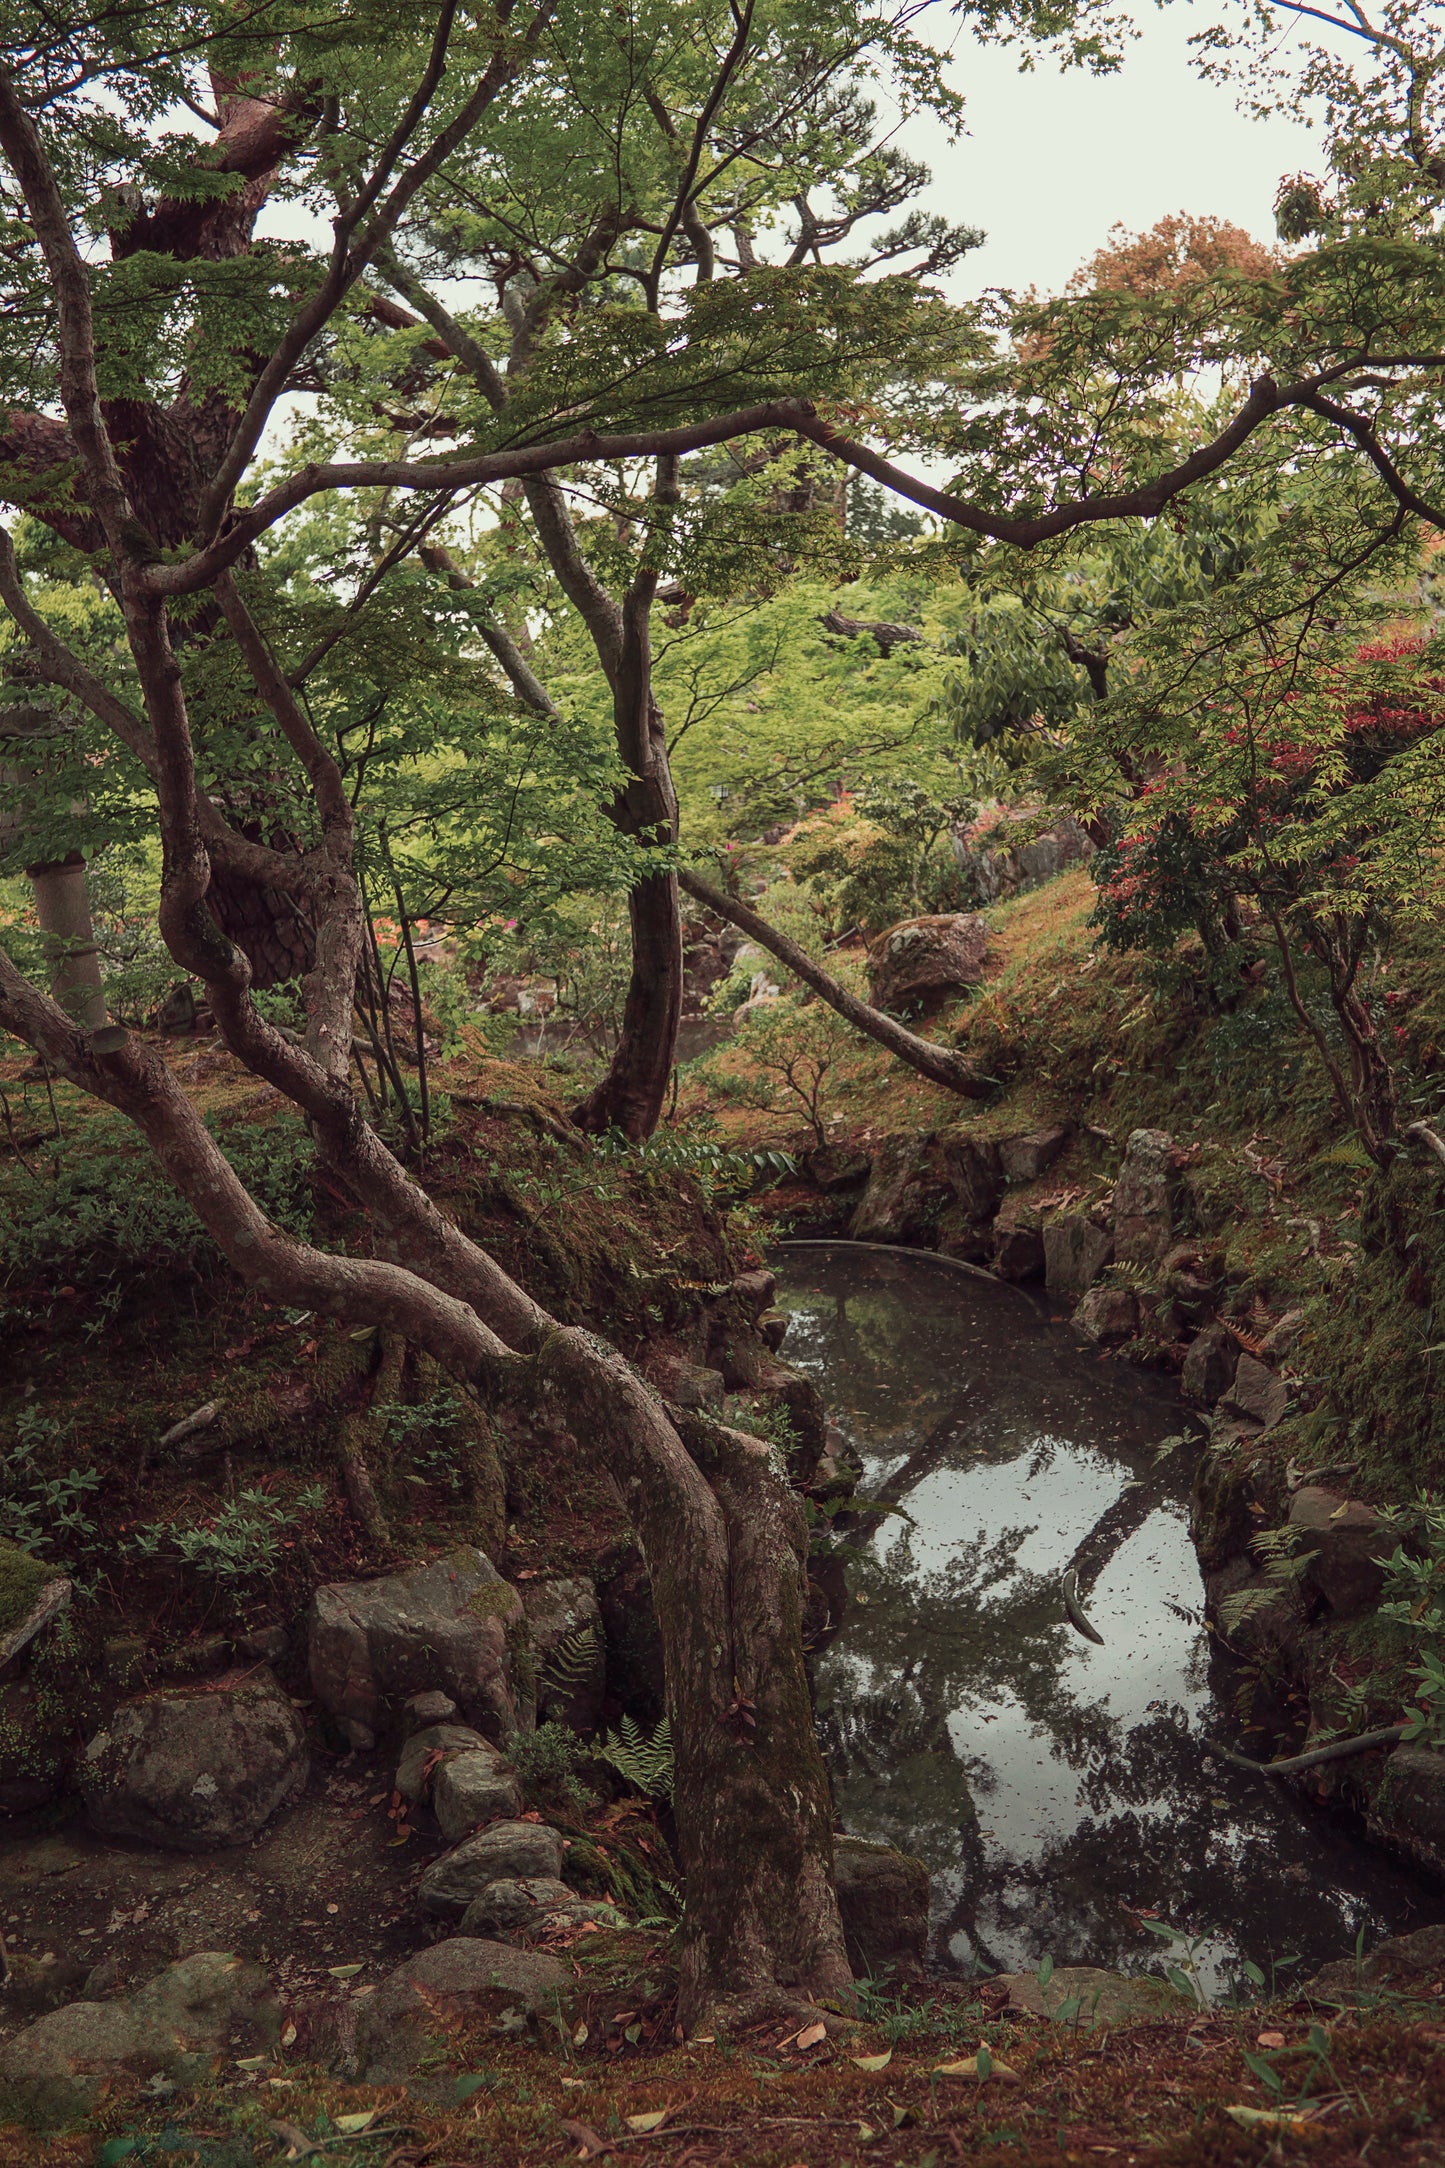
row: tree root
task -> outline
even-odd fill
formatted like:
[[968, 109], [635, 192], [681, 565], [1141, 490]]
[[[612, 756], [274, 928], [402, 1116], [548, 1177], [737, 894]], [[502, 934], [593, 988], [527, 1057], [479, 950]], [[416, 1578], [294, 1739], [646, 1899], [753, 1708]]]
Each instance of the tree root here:
[[769, 1982], [751, 1990], [708, 1998], [688, 2037], [695, 2041], [701, 2036], [735, 2040], [739, 2034], [763, 2024], [787, 2023], [795, 2032], [822, 2023], [830, 2038], [853, 2036], [862, 2029], [859, 2019], [842, 2012], [813, 2003], [803, 1991], [787, 1989]]
[[368, 1453], [378, 1449], [384, 1439], [385, 1409], [399, 1393], [407, 1345], [400, 1334], [382, 1332], [382, 1358], [375, 1377], [370, 1403], [364, 1411], [340, 1418], [336, 1447], [339, 1467], [351, 1508], [373, 1548], [386, 1551], [391, 1543], [389, 1524], [379, 1499], [368, 1464]]

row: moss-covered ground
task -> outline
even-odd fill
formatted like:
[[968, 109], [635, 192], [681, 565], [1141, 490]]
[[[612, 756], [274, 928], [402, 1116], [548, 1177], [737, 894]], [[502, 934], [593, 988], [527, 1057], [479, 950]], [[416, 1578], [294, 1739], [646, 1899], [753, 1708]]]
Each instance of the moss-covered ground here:
[[[15, 2127], [0, 2133], [7, 2164], [186, 2161], [227, 2168], [309, 2158], [348, 2168], [532, 2168], [536, 2163], [609, 2158], [677, 2168], [945, 2168], [958, 2161], [996, 2168], [1090, 2168], [1094, 2162], [1153, 2168], [1433, 2168], [1445, 2152], [1445, 2038], [1439, 2001], [1388, 2001], [1359, 2012], [1299, 2005], [1133, 2025], [1095, 2033], [1000, 2015], [997, 1993], [943, 1989], [915, 2001], [894, 1999], [881, 2022], [810, 2048], [786, 2044], [787, 2027], [760, 2028], [741, 2041], [677, 2046], [665, 1997], [619, 2005], [616, 1985], [585, 1990], [549, 2045], [456, 2036], [449, 2052], [465, 2075], [405, 2089], [343, 2086], [292, 2060], [217, 2082], [180, 2107], [115, 2105], [81, 2136], [39, 2139]], [[982, 2045], [993, 2067], [989, 2077], [947, 2074], [946, 2065], [975, 2062]], [[354, 2118], [375, 2118], [358, 2136]]]

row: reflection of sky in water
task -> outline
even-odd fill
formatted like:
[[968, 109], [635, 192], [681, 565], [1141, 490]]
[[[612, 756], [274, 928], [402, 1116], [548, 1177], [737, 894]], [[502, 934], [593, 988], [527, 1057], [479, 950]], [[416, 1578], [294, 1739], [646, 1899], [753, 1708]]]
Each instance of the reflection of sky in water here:
[[[859, 1524], [848, 1539], [867, 1548], [849, 1578], [864, 1598], [818, 1666], [819, 1716], [846, 1828], [918, 1853], [933, 1870], [938, 1956], [965, 1966], [1031, 1967], [1043, 1956], [1150, 1970], [1162, 1945], [1137, 1923], [1136, 1909], [1157, 1914], [1198, 1937], [1201, 1977], [1221, 1986], [1245, 1955], [1263, 1964], [1295, 1953], [1309, 1966], [1349, 1952], [1361, 1922], [1370, 1941], [1445, 1914], [1383, 1857], [1274, 1788], [1213, 1763], [1202, 1740], [1235, 1722], [1210, 1685], [1220, 1661], [1198, 1623], [1203, 1594], [1187, 1529], [1188, 1470], [1180, 1453], [1158, 1460], [1160, 1443], [1183, 1427], [1178, 1403], [1158, 1383], [1098, 1359], [1016, 1292], [954, 1274], [922, 1257], [876, 1258], [839, 1247], [785, 1252], [779, 1301], [793, 1317], [783, 1355], [821, 1380], [833, 1420], [864, 1462], [864, 1488], [907, 1514]], [[1062, 1623], [1056, 1577], [1092, 1529], [1103, 1559], [1086, 1606], [1105, 1643], [1094, 1647]], [[1220, 1672], [1213, 1684], [1228, 1694], [1237, 1680]]]

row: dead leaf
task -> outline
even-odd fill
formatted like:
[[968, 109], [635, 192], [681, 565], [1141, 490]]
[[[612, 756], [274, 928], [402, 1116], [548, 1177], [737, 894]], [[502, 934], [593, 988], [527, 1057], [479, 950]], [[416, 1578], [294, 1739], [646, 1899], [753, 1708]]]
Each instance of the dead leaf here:
[[1283, 2048], [1285, 2044], [1285, 2036], [1280, 2031], [1263, 2031], [1257, 2035], [1257, 2045], [1262, 2048], [1273, 2050]]
[[332, 1967], [328, 1969], [329, 1976], [341, 1981], [348, 1980], [355, 1977], [363, 1968], [362, 1963], [356, 1962]]
[[1306, 2115], [1280, 2110], [1258, 2109], [1242, 2105], [1227, 2107], [1225, 2111], [1241, 2128], [1248, 2129], [1300, 2130], [1310, 2127], [1311, 2118]]
[[668, 2106], [660, 2110], [627, 2116], [625, 2120], [628, 2128], [640, 2134], [646, 2134], [660, 2129], [670, 2111]]
[[572, 2119], [560, 2118], [562, 2131], [579, 2146], [578, 2159], [585, 2161], [605, 2153], [608, 2149], [607, 2143], [589, 2125]]
[[1017, 2072], [995, 2057], [990, 2057], [982, 2073], [978, 2066], [978, 2055], [934, 2067], [933, 2076], [965, 2079], [980, 2083], [991, 2077], [1005, 2083], [1019, 2083]]
[[319, 2148], [299, 2127], [290, 2122], [268, 2119], [269, 2127], [274, 2135], [285, 2143], [288, 2149], [285, 2158], [290, 2159], [299, 2159], [318, 2152]]
[[820, 2021], [799, 2031], [793, 2044], [797, 2051], [804, 2052], [826, 2040], [826, 2025]]
[[855, 2066], [866, 2072], [878, 2072], [887, 2067], [892, 2058], [892, 2047], [879, 2055], [857, 2056], [850, 2058]]
[[369, 2129], [380, 2112], [378, 2108], [374, 2107], [367, 2111], [339, 2115], [336, 2119], [337, 2130], [348, 2135], [357, 2135]]

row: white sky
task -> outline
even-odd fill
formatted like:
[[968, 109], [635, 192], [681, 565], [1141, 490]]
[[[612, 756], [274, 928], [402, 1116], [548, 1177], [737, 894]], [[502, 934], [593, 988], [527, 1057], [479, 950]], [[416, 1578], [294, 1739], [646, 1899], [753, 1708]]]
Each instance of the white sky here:
[[957, 297], [993, 285], [1058, 290], [1121, 221], [1131, 231], [1145, 230], [1167, 213], [1183, 210], [1227, 218], [1266, 242], [1274, 241], [1272, 206], [1278, 180], [1288, 172], [1324, 169], [1322, 147], [1306, 125], [1283, 115], [1260, 122], [1238, 112], [1233, 90], [1198, 80], [1186, 40], [1217, 17], [1217, 6], [1199, 10], [1177, 0], [1159, 12], [1146, 4], [1133, 9], [1139, 34], [1117, 75], [1102, 79], [1040, 61], [1031, 74], [1019, 74], [1016, 55], [959, 37], [951, 81], [967, 100], [968, 137], [952, 146], [933, 123], [911, 123], [899, 140], [934, 169], [929, 207], [986, 231], [987, 244], [966, 258], [950, 284]]

